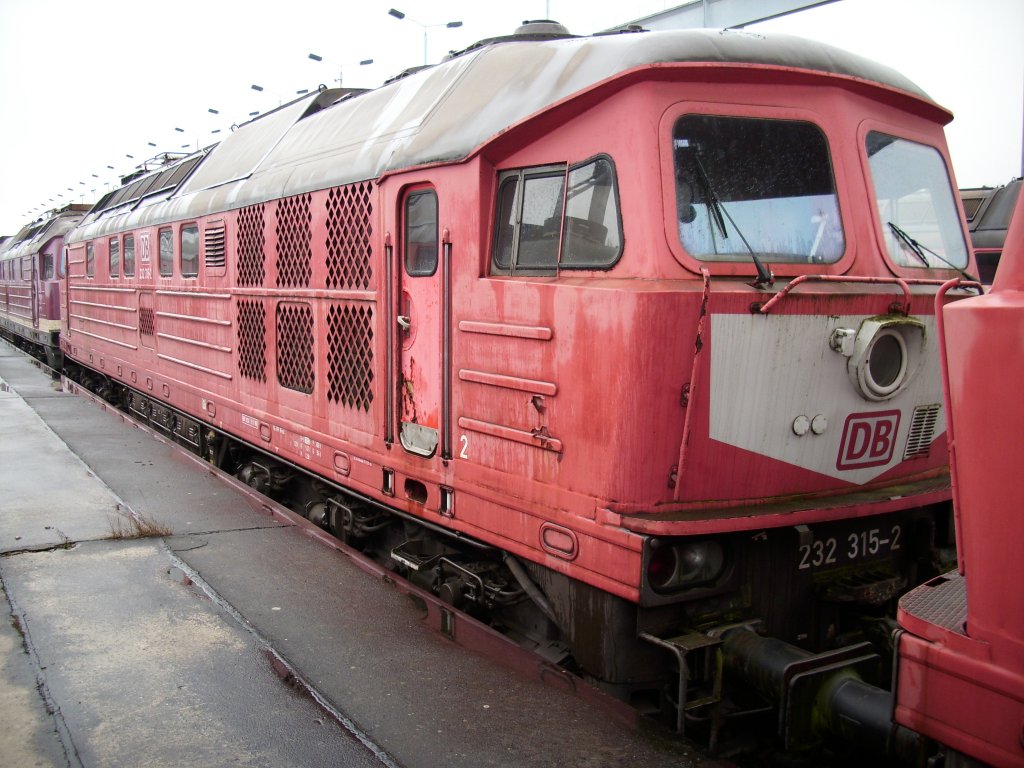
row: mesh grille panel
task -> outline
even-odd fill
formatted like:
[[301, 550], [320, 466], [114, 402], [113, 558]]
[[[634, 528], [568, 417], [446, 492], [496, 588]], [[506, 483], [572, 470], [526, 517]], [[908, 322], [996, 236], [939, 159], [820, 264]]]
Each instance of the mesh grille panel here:
[[239, 286], [259, 286], [263, 284], [265, 272], [264, 206], [260, 204], [241, 209], [238, 216], [237, 249], [236, 259], [237, 267], [237, 282]]
[[153, 309], [148, 307], [141, 307], [139, 310], [139, 330], [142, 335], [152, 337], [155, 335], [155, 314]]
[[904, 455], [904, 459], [919, 457], [925, 457], [929, 455], [931, 445], [940, 408], [940, 404], [923, 405], [915, 408]]
[[314, 356], [313, 313], [309, 304], [281, 302], [277, 309], [277, 376], [281, 386], [308, 394], [312, 393], [314, 384]]
[[239, 358], [239, 372], [243, 377], [261, 382], [266, 382], [265, 309], [261, 301], [240, 299], [238, 306], [238, 323], [237, 327]]
[[372, 183], [368, 181], [331, 189], [327, 201], [327, 287], [338, 289], [368, 289], [372, 275], [371, 268], [372, 248], [371, 242], [372, 226], [371, 222], [372, 206], [371, 197]]
[[373, 346], [372, 308], [368, 305], [348, 304], [333, 304], [328, 309], [328, 358], [327, 362], [328, 396], [332, 401], [351, 409], [369, 411], [373, 396]]
[[311, 195], [305, 194], [281, 200], [278, 204], [276, 232], [277, 236], [277, 286], [282, 287], [308, 287], [311, 276], [311, 216], [310, 207]]

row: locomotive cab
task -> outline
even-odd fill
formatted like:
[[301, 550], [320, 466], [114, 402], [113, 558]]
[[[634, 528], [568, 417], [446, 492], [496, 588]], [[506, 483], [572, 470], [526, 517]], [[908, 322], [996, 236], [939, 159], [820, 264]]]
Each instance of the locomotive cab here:
[[[575, 111], [563, 105], [514, 127], [482, 150], [484, 189], [493, 173], [492, 239], [483, 241], [482, 275], [456, 287], [455, 325], [454, 356], [459, 360], [458, 431], [466, 463], [535, 481], [513, 486], [530, 507], [532, 533], [515, 540], [539, 542], [545, 561], [513, 547], [550, 600], [577, 663], [608, 689], [637, 702], [657, 700], [681, 728], [708, 711], [723, 683], [711, 661], [726, 632], [739, 624], [820, 655], [820, 666], [835, 663], [835, 652], [870, 637], [887, 647], [895, 599], [904, 589], [955, 560], [933, 298], [944, 279], [973, 272], [941, 129], [950, 116], [902, 81], [897, 99], [891, 82], [871, 88], [849, 79], [783, 72], [756, 65], [718, 62], [713, 70], [672, 63], [597, 84]], [[888, 653], [882, 650], [865, 669], [865, 676], [883, 683]], [[484, 528], [523, 525], [494, 509]], [[610, 554], [615, 528], [639, 537]], [[563, 508], [578, 516], [570, 525], [552, 512]], [[600, 620], [579, 605], [601, 602]]]

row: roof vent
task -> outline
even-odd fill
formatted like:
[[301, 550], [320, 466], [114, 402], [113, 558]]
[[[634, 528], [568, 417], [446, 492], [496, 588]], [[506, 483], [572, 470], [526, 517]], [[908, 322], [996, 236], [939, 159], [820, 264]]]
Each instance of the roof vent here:
[[552, 20], [543, 19], [541, 20], [524, 20], [521, 25], [512, 33], [516, 36], [523, 35], [548, 35], [569, 36], [569, 31], [564, 25]]
[[461, 55], [493, 44], [500, 43], [532, 41], [537, 42], [577, 37], [570, 33], [565, 26], [555, 21], [543, 19], [545, 20], [525, 20], [511, 35], [494, 37], [481, 40], [458, 52], [452, 52], [448, 58], [453, 58]]

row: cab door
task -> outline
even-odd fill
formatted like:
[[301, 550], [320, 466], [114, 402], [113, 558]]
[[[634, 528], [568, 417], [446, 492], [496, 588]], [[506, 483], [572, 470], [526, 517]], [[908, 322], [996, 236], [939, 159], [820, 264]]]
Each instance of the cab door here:
[[433, 188], [421, 186], [405, 191], [401, 205], [400, 242], [397, 250], [398, 300], [396, 327], [399, 365], [396, 409], [399, 426], [399, 440], [406, 451], [424, 457], [431, 457], [437, 452], [443, 424], [442, 403], [443, 356], [442, 347], [443, 276], [440, 268], [440, 235], [438, 225], [438, 198]]

